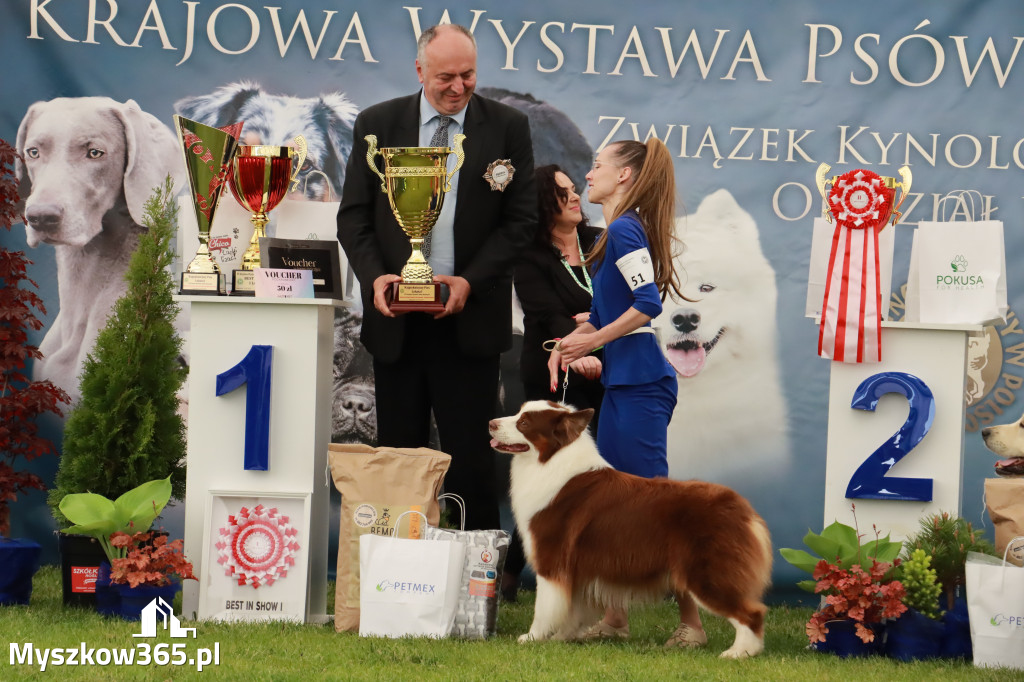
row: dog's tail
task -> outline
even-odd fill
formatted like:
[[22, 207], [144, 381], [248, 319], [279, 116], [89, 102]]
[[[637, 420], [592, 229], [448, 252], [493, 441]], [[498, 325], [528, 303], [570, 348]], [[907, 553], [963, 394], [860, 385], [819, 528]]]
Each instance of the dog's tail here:
[[751, 557], [751, 564], [755, 569], [762, 589], [762, 593], [770, 587], [773, 561], [773, 554], [770, 533], [765, 521], [759, 515], [755, 515], [750, 521], [750, 530], [755, 539], [756, 547], [755, 551], [759, 551], [760, 556]]

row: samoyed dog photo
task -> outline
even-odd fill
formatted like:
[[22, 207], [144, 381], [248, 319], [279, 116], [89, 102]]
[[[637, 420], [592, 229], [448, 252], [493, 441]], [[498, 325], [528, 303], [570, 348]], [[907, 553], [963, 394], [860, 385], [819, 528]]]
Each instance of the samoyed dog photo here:
[[703, 478], [711, 480], [759, 478], [782, 471], [790, 460], [786, 405], [781, 386], [777, 354], [776, 283], [774, 270], [762, 252], [757, 224], [727, 190], [721, 188], [705, 198], [694, 213], [678, 221], [676, 230], [685, 247], [674, 261], [686, 300], [667, 297], [661, 314], [654, 322], [665, 353], [676, 372], [679, 385], [677, 404], [668, 431], [670, 476], [674, 478]]

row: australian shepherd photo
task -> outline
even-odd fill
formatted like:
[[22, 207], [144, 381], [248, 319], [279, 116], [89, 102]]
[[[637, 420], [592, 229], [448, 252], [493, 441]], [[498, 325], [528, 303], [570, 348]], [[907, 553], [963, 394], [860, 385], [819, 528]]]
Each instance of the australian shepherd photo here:
[[772, 553], [767, 525], [744, 498], [727, 487], [706, 482], [647, 479], [614, 470], [600, 455], [587, 429], [593, 410], [578, 411], [561, 403], [534, 401], [525, 403], [516, 415], [490, 421], [491, 447], [512, 454], [510, 502], [529, 560], [537, 576], [535, 615], [529, 631], [519, 640], [574, 639], [600, 618], [606, 607], [626, 608], [630, 603], [660, 600], [671, 593], [681, 606], [689, 594], [704, 608], [729, 620], [737, 632], [733, 644], [721, 656], [731, 658], [754, 656], [763, 650], [765, 607], [762, 599], [770, 581]]

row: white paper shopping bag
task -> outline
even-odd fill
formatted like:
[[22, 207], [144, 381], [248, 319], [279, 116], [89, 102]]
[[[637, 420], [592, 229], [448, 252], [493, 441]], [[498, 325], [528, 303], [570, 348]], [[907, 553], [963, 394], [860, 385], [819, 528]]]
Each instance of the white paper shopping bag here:
[[[807, 294], [805, 308], [805, 317], [820, 318], [828, 272], [828, 266], [833, 238], [836, 227], [835, 223], [829, 223], [822, 217], [814, 218], [809, 266]], [[895, 242], [895, 227], [889, 225], [879, 233], [878, 243], [881, 310], [883, 321], [888, 319], [889, 303], [891, 295], [893, 258]]]
[[337, 240], [337, 216], [340, 201], [307, 201], [297, 198], [297, 193], [283, 200], [272, 216], [274, 222], [268, 232], [268, 236], [284, 239], [323, 240], [336, 242], [338, 251], [344, 300], [352, 301], [355, 291], [355, 280], [354, 273], [349, 266], [344, 252]]
[[359, 632], [361, 636], [403, 637], [412, 636], [446, 637], [450, 634], [454, 623], [466, 550], [465, 544], [459, 541], [413, 539], [367, 534], [360, 537], [360, 611]]
[[986, 324], [1005, 319], [1008, 309], [1003, 223], [998, 220], [944, 222], [921, 221], [914, 235], [912, 259], [916, 258], [916, 268], [912, 268], [908, 285], [908, 299], [912, 283], [917, 287], [915, 298], [919, 300], [920, 323]]
[[[222, 192], [211, 226], [209, 246], [210, 255], [219, 265], [226, 276], [227, 283], [231, 283], [233, 270], [241, 268], [243, 254], [248, 247], [254, 228], [250, 220], [251, 212], [239, 205], [226, 187]], [[178, 250], [182, 260], [182, 267], [186, 267], [191, 261], [199, 247], [198, 228], [190, 196], [183, 195], [178, 198], [179, 206], [179, 221]]]
[[972, 641], [974, 665], [978, 667], [991, 667], [1004, 666], [1024, 670], [1024, 569], [1007, 562], [1006, 557], [1002, 559], [969, 551], [965, 567], [966, 592]]

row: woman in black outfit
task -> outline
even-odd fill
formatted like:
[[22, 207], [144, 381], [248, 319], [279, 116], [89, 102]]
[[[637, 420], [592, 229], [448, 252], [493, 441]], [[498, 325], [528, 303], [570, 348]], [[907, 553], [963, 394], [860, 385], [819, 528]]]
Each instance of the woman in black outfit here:
[[[602, 229], [588, 226], [581, 210], [580, 199], [569, 177], [555, 164], [538, 168], [535, 172], [538, 194], [538, 229], [533, 244], [527, 248], [516, 263], [514, 277], [515, 288], [524, 313], [524, 329], [523, 348], [520, 360], [520, 374], [527, 400], [547, 399], [562, 400], [562, 375], [557, 392], [552, 395], [547, 364], [550, 353], [542, 347], [543, 341], [565, 337], [589, 317], [592, 295], [590, 276], [583, 262]], [[592, 408], [599, 410], [604, 390], [599, 380], [601, 366], [600, 351], [572, 364], [564, 401], [579, 409]], [[597, 413], [591, 424], [592, 433], [596, 433]]]
[[[559, 376], [559, 387], [555, 393], [551, 392], [548, 366], [549, 352], [542, 347], [544, 341], [564, 337], [589, 318], [592, 295], [590, 275], [583, 263], [602, 230], [588, 225], [581, 209], [580, 198], [570, 178], [555, 164], [535, 169], [538, 198], [538, 227], [534, 242], [523, 252], [515, 266], [514, 285], [524, 313], [524, 334], [520, 365], [520, 373], [526, 400], [551, 400], [562, 401], [579, 409], [593, 408], [595, 412], [589, 428], [595, 436], [604, 387], [600, 383], [601, 351], [597, 351], [570, 364], [568, 385], [563, 394], [564, 375]], [[525, 564], [520, 538], [516, 532], [507, 557], [503, 578], [502, 593], [506, 600], [514, 601], [519, 575]]]

